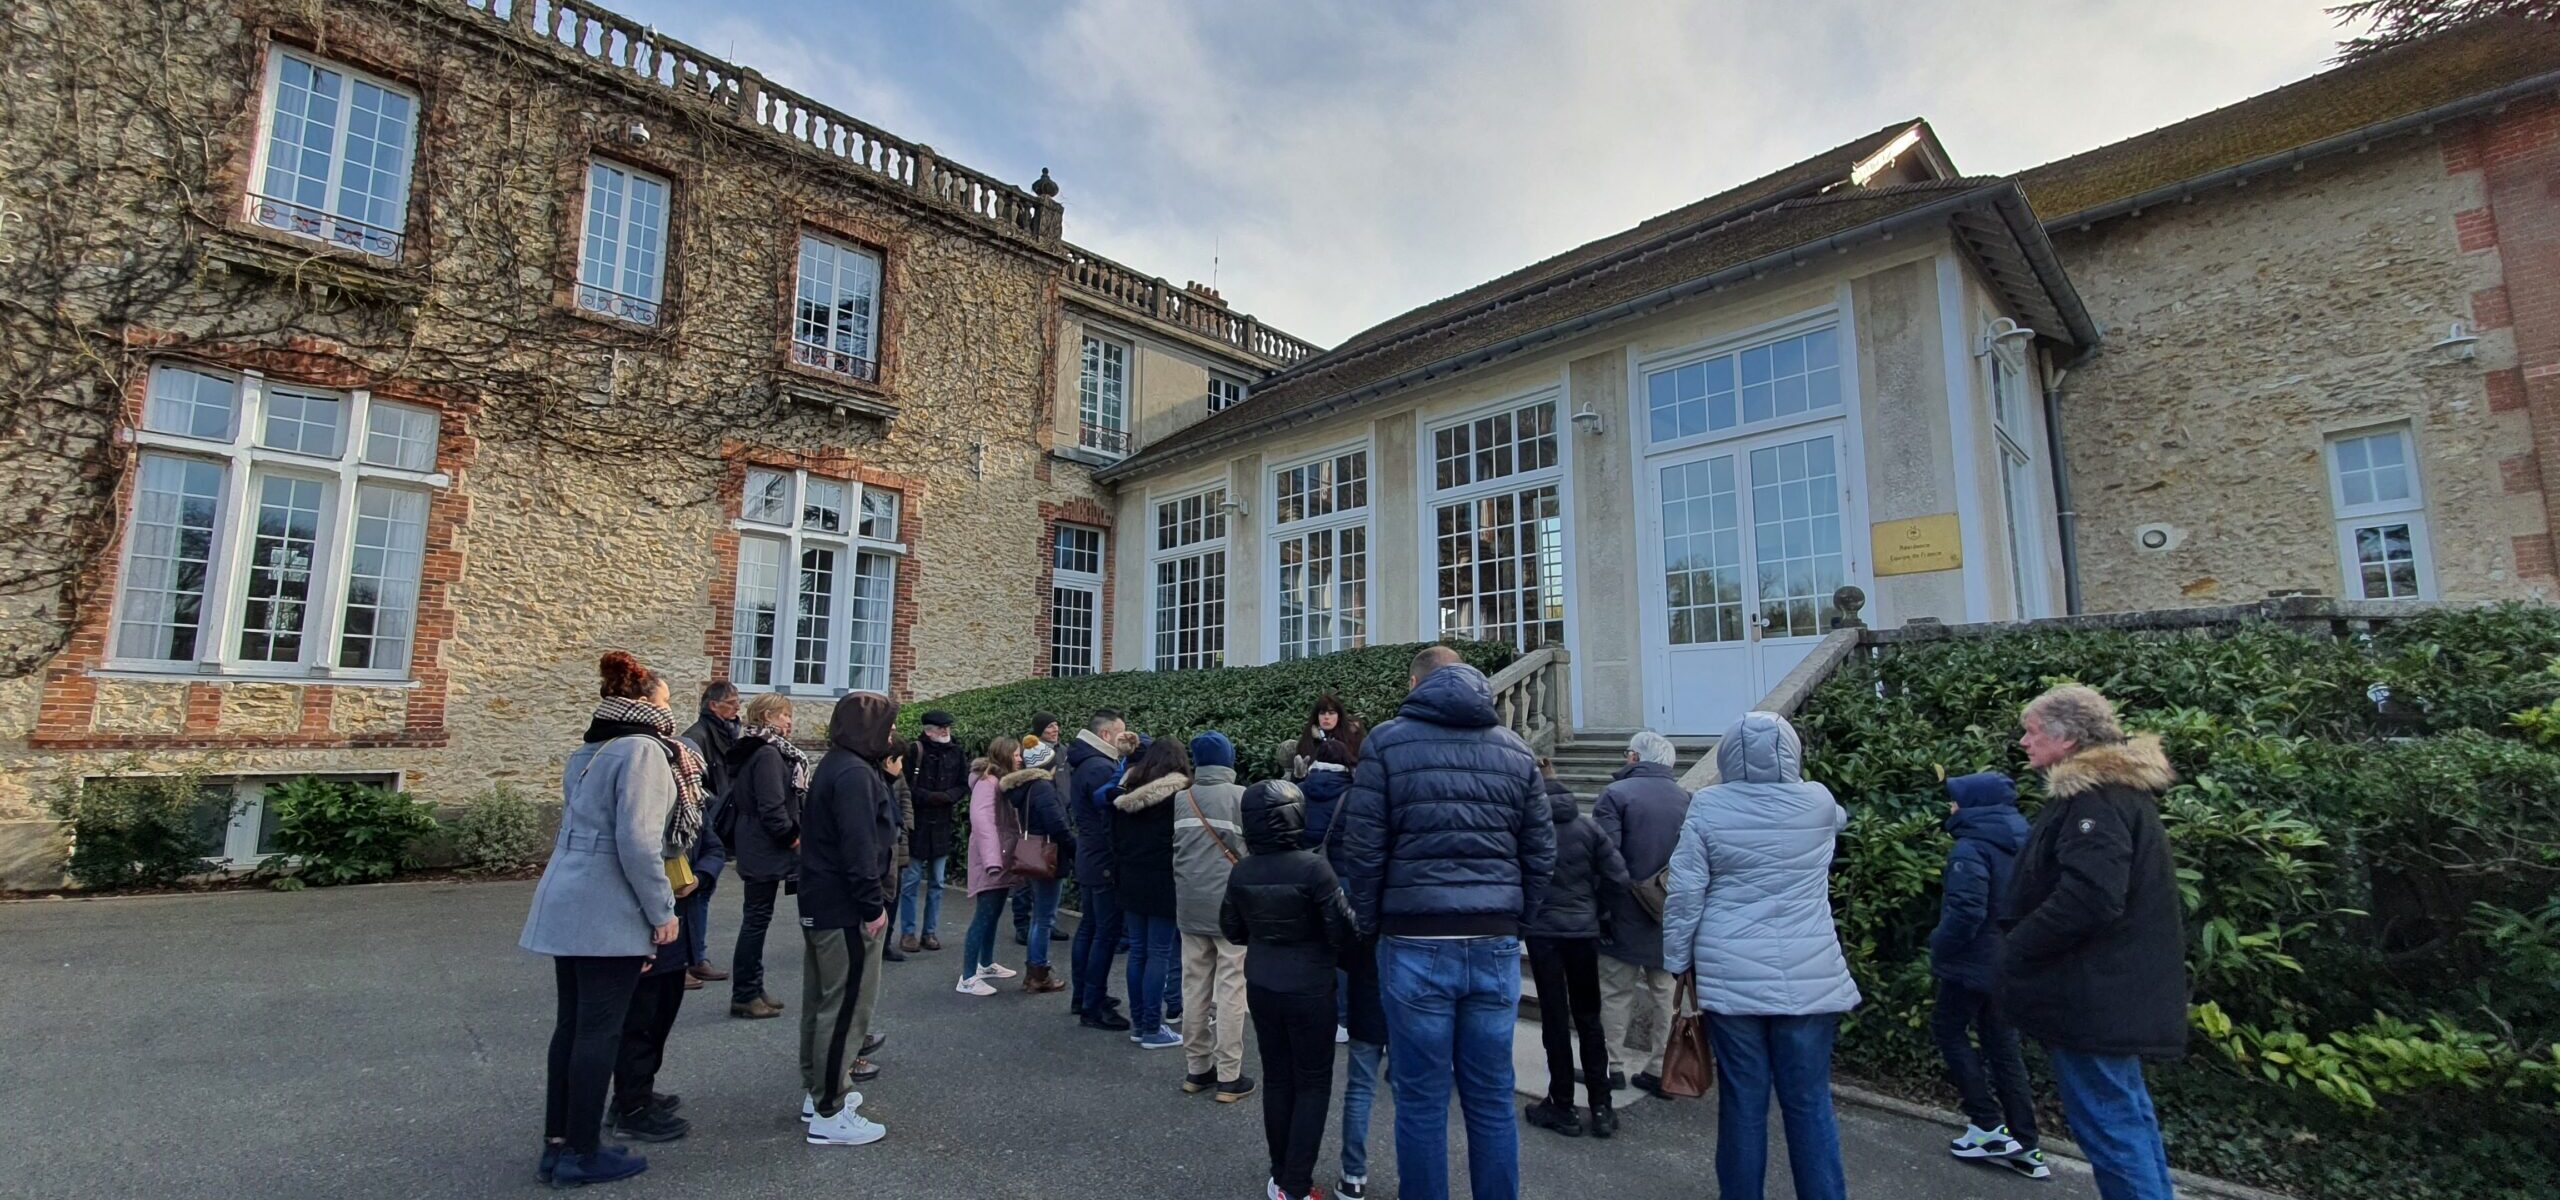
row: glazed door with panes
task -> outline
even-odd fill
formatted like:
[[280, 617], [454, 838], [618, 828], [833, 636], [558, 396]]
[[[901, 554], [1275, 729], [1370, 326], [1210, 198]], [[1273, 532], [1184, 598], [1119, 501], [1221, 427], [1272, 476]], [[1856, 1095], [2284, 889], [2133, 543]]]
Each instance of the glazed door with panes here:
[[1801, 427], [1759, 439], [1725, 443], [1651, 465], [1652, 594], [1648, 613], [1654, 729], [1683, 736], [1720, 733], [1800, 661], [1830, 626], [1833, 592], [1851, 576], [1850, 557], [1844, 548], [1846, 495], [1842, 473], [1841, 426], [1811, 431]]

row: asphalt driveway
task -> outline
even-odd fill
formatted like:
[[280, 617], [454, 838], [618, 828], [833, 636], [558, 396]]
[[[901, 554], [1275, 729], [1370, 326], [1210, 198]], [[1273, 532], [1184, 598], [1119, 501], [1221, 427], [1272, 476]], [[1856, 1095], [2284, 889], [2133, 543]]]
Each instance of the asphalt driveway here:
[[[0, 1096], [0, 1197], [444, 1197], [531, 1194], [553, 989], [548, 963], [514, 948], [531, 885], [432, 883], [300, 892], [0, 904], [0, 1032], [8, 1049]], [[687, 1198], [860, 1193], [909, 1199], [1074, 1196], [1128, 1199], [1259, 1196], [1264, 1172], [1258, 1101], [1229, 1106], [1179, 1092], [1180, 1055], [1139, 1052], [1120, 1037], [1075, 1026], [1061, 996], [966, 999], [951, 992], [965, 904], [945, 904], [945, 951], [889, 968], [878, 1020], [891, 1039], [863, 1111], [891, 1129], [886, 1141], [861, 1149], [806, 1146], [797, 1119], [798, 938], [781, 922], [771, 943], [771, 991], [795, 1007], [779, 1021], [732, 1021], [719, 985], [689, 995], [658, 1087], [683, 1094], [692, 1137], [648, 1151], [651, 1173], [604, 1194]], [[1648, 1100], [1628, 1107], [1619, 1138], [1570, 1140], [1522, 1128], [1527, 1196], [1657, 1200], [1712, 1196], [1713, 1106]], [[1938, 1126], [1846, 1106], [1840, 1116], [1853, 1194], [1909, 1200], [2088, 1198], [2095, 1190], [2076, 1169], [2042, 1185], [1947, 1159]], [[1373, 1195], [1393, 1196], [1392, 1105], [1382, 1100], [1371, 1140]], [[737, 913], [734, 892], [716, 898], [714, 954], [726, 956]], [[1330, 1135], [1318, 1178], [1330, 1189], [1336, 1152]], [[1770, 1195], [1789, 1197], [1780, 1153]]]

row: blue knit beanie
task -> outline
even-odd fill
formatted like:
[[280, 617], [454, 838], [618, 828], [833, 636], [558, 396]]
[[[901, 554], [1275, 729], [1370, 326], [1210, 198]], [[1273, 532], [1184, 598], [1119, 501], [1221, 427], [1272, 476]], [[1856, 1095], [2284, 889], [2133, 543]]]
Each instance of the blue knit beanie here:
[[1212, 730], [1195, 735], [1188, 744], [1189, 754], [1195, 767], [1215, 766], [1233, 768], [1236, 761], [1235, 750], [1229, 738], [1221, 732]]

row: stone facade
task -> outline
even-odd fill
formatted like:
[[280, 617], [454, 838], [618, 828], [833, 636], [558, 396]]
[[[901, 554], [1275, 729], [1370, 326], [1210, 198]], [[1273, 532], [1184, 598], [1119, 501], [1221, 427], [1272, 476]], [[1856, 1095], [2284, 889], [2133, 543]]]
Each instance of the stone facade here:
[[[2534, 123], [2535, 113], [2513, 110], [2488, 124], [2394, 142], [2187, 203], [2055, 233], [2056, 248], [2107, 337], [2100, 355], [2065, 380], [2062, 406], [2087, 610], [2106, 611], [2245, 601], [2285, 588], [2346, 595], [2325, 445], [2330, 434], [2395, 424], [2410, 429], [2417, 453], [2437, 596], [2446, 599], [2552, 597], [2549, 511], [2531, 422], [2518, 388], [2520, 332], [2509, 313], [2507, 257], [2488, 213], [2482, 163], [2473, 148], [2502, 124]], [[2530, 194], [2510, 202], [2550, 220], [2556, 204], [2537, 177]], [[2470, 355], [2436, 345], [2459, 320], [2478, 332]], [[2139, 537], [2154, 529], [2167, 544], [2147, 549]]]
[[[1059, 519], [1109, 524], [1088, 467], [1056, 458], [1052, 418], [1076, 380], [1059, 366], [1068, 248], [1054, 189], [1004, 186], [606, 14], [518, 2], [513, 20], [478, 0], [235, 0], [195, 7], [48, 0], [0, 27], [0, 47], [29, 68], [0, 119], [0, 177], [10, 181], [14, 256], [2, 283], [68, 313], [5, 351], [15, 395], [37, 397], [62, 455], [0, 457], [7, 493], [45, 497], [27, 525], [96, 530], [37, 600], [0, 607], [9, 634], [60, 649], [0, 688], [0, 886], [47, 886], [59, 839], [42, 805], [60, 786], [103, 774], [189, 770], [225, 777], [312, 772], [395, 775], [420, 797], [451, 805], [499, 781], [546, 797], [592, 701], [595, 656], [624, 647], [670, 675], [679, 704], [730, 669], [744, 481], [750, 467], [776, 467], [895, 494], [898, 510], [887, 688], [901, 700], [1014, 679], [1046, 669], [1049, 541]], [[155, 364], [178, 361], [410, 404], [439, 417], [417, 590], [415, 645], [397, 678], [350, 675], [319, 650], [291, 677], [260, 676], [229, 662], [134, 665], [115, 658], [119, 572], [125, 560], [143, 407]], [[413, 95], [419, 117], [405, 223], [390, 254], [364, 253], [259, 225], [248, 208], [273, 56], [290, 51], [358, 72]], [[649, 172], [669, 184], [662, 293], [652, 321], [616, 320], [579, 299], [591, 160]], [[800, 362], [790, 332], [804, 231], [862, 250], [880, 263], [872, 364], [848, 372]], [[802, 729], [821, 729], [834, 691], [797, 689]], [[1258, 377], [1268, 360], [1237, 352], [1236, 371]]]

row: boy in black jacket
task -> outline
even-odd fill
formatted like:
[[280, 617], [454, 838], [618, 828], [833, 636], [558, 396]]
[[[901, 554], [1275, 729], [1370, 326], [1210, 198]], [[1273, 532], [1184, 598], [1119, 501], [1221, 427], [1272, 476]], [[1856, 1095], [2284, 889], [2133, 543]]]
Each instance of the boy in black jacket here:
[[1302, 1200], [1315, 1194], [1312, 1176], [1330, 1101], [1334, 1052], [1335, 970], [1356, 939], [1351, 910], [1332, 869], [1320, 856], [1301, 848], [1306, 812], [1301, 791], [1285, 781], [1266, 781], [1249, 787], [1240, 804], [1249, 857], [1233, 867], [1219, 918], [1226, 940], [1246, 946], [1247, 1006], [1268, 1080], [1264, 1095], [1264, 1121], [1271, 1165], [1270, 1193], [1285, 1200]]
[[2001, 939], [1999, 923], [2019, 851], [2027, 840], [2028, 824], [2016, 807], [2015, 786], [2006, 775], [1983, 771], [1946, 780], [1950, 813], [1943, 824], [1955, 840], [1943, 873], [1941, 918], [1930, 937], [1931, 971], [1938, 985], [1932, 1031], [1970, 1124], [1964, 1134], [1950, 1142], [1950, 1153], [1958, 1158], [1998, 1162], [2037, 1179], [2051, 1176], [2038, 1145], [2033, 1106], [2018, 1036], [2003, 1015], [1995, 994]]

